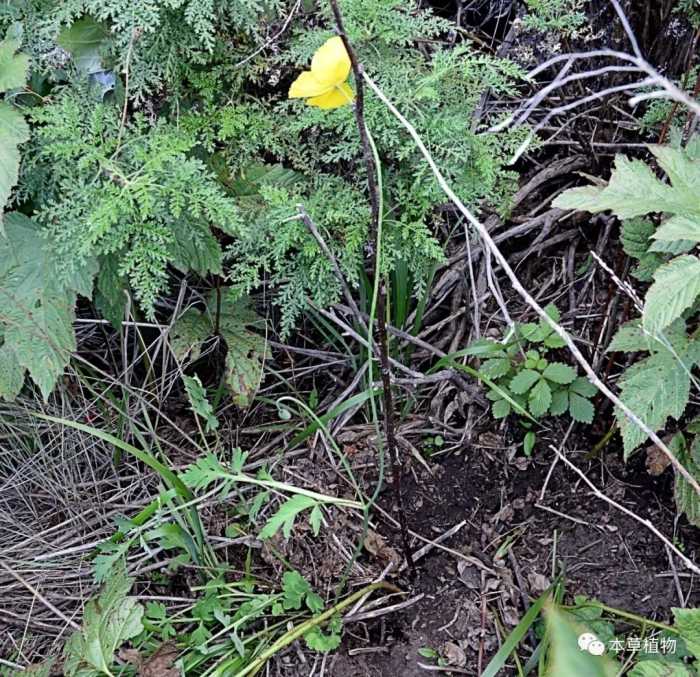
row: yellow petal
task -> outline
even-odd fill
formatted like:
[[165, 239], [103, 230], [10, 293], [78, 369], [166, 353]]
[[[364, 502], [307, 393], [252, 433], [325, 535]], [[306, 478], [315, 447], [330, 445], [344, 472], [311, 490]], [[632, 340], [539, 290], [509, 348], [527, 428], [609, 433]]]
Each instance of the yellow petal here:
[[325, 42], [314, 54], [311, 65], [311, 71], [316, 80], [322, 84], [332, 86], [339, 85], [347, 79], [351, 68], [351, 62], [342, 40], [338, 35]]
[[303, 71], [292, 84], [288, 93], [289, 98], [297, 98], [316, 97], [324, 94], [332, 88], [332, 85], [327, 85], [320, 83], [310, 71]]
[[318, 107], [324, 109], [330, 109], [340, 107], [353, 101], [354, 97], [354, 93], [347, 83], [343, 83], [328, 92], [319, 96], [310, 98], [306, 101], [309, 105]]

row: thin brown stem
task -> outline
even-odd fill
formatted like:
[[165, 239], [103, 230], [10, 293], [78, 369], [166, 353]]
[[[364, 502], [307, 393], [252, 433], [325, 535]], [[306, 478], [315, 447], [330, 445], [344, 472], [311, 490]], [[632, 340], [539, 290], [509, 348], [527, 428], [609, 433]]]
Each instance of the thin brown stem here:
[[[377, 330], [384, 409], [384, 429], [387, 449], [391, 464], [394, 499], [399, 521], [403, 552], [411, 577], [415, 576], [415, 568], [410, 547], [409, 536], [401, 486], [402, 464], [395, 435], [393, 394], [391, 388], [386, 311], [386, 285], [384, 280], [380, 280], [377, 297]], [[380, 200], [374, 161], [364, 114], [364, 90], [363, 69], [347, 36], [337, 0], [329, 0], [338, 31], [350, 59], [355, 80], [356, 90], [354, 105], [354, 112], [362, 147], [370, 199], [371, 213], [369, 240], [369, 259], [370, 269], [377, 270], [376, 262], [379, 240]]]

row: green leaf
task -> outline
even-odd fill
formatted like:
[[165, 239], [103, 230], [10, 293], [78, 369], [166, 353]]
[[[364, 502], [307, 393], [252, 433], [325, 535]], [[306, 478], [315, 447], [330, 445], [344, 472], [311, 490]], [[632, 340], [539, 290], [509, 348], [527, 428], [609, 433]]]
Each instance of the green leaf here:
[[553, 677], [614, 677], [619, 673], [620, 666], [605, 655], [595, 655], [588, 651], [581, 650], [578, 643], [579, 637], [588, 631], [584, 624], [577, 623], [572, 615], [551, 605], [546, 614], [547, 630], [551, 645], [551, 660], [547, 674]]
[[529, 409], [533, 416], [539, 417], [545, 414], [548, 410], [552, 401], [552, 394], [551, 389], [546, 380], [542, 379], [531, 389], [529, 396]]
[[692, 609], [671, 608], [675, 621], [674, 626], [684, 641], [688, 649], [696, 659], [700, 659], [700, 609], [696, 608]]
[[[620, 380], [620, 396], [623, 402], [653, 430], [657, 431], [664, 428], [669, 417], [676, 419], [682, 416], [689, 397], [690, 385], [689, 371], [698, 358], [693, 344], [689, 344], [685, 335], [670, 335], [670, 330], [667, 334], [674, 352], [657, 342], [651, 355], [638, 362], [626, 370]], [[618, 410], [616, 415], [623, 438], [625, 458], [647, 439], [647, 435], [631, 422]]]
[[276, 534], [281, 527], [285, 539], [290, 537], [294, 522], [299, 513], [307, 509], [314, 507], [317, 503], [315, 499], [300, 494], [296, 494], [285, 501], [280, 507], [276, 513], [271, 516], [259, 534], [259, 538], [263, 539], [270, 538]]
[[536, 443], [536, 434], [532, 431], [526, 432], [523, 442], [523, 451], [526, 456], [531, 456], [534, 447]]
[[510, 414], [511, 410], [511, 405], [507, 400], [503, 399], [499, 399], [493, 403], [492, 408], [492, 414], [495, 419], [499, 419], [504, 418]]
[[58, 44], [64, 49], [71, 54], [77, 69], [86, 74], [96, 73], [103, 70], [102, 60], [100, 54], [100, 49], [109, 35], [109, 30], [106, 24], [97, 21], [89, 16], [85, 16], [62, 30], [57, 39]]
[[543, 376], [548, 380], [558, 384], [566, 385], [574, 381], [576, 377], [576, 371], [568, 365], [556, 362], [555, 363], [551, 363], [543, 370]]
[[590, 382], [585, 376], [578, 376], [570, 386], [569, 390], [587, 398], [593, 397], [598, 391], [597, 387]]
[[677, 215], [670, 218], [663, 223], [661, 225], [652, 236], [655, 240], [669, 241], [688, 240], [692, 243], [700, 242], [700, 215], [692, 217], [681, 215]]
[[548, 326], [546, 331], [539, 323], [526, 323], [519, 326], [520, 332], [524, 339], [532, 343], [539, 343], [543, 341], [547, 334]]
[[203, 313], [195, 309], [189, 309], [176, 321], [172, 329], [170, 339], [171, 349], [179, 361], [189, 356], [190, 360], [195, 361], [201, 353], [202, 344], [216, 332], [215, 316], [219, 312], [218, 329], [227, 349], [224, 361], [224, 380], [236, 406], [245, 407], [251, 403], [262, 377], [263, 365], [266, 355], [267, 343], [264, 337], [250, 330], [249, 327], [258, 327], [262, 322], [261, 318], [249, 308], [247, 299], [237, 299], [230, 288], [222, 291], [220, 305], [213, 294], [209, 301], [208, 311]]
[[298, 571], [294, 570], [285, 572], [282, 578], [283, 608], [287, 610], [299, 610], [306, 595], [311, 592], [311, 586], [301, 575]]
[[583, 423], [592, 424], [595, 412], [593, 405], [588, 399], [574, 392], [570, 392], [569, 397], [569, 412], [573, 420]]
[[207, 398], [206, 392], [198, 376], [190, 377], [183, 374], [183, 380], [191, 408], [195, 414], [202, 418], [205, 422], [205, 428], [206, 432], [210, 432], [218, 428], [219, 423], [214, 413], [213, 407]]
[[318, 536], [322, 523], [322, 510], [320, 505], [316, 505], [312, 510], [309, 516], [309, 523], [315, 536]]
[[552, 206], [556, 208], [582, 210], [597, 213], [610, 210], [621, 219], [628, 219], [651, 213], [665, 211], [674, 212], [687, 202], [685, 193], [689, 190], [689, 195], [693, 194], [693, 187], [681, 186], [677, 189], [660, 181], [648, 165], [639, 160], [631, 160], [619, 154], [615, 160], [615, 166], [608, 185], [604, 187], [591, 186], [567, 190], [553, 201]]
[[627, 673], [627, 677], [697, 677], [697, 672], [691, 670], [682, 663], [677, 662], [669, 663], [656, 660], [643, 660], [638, 663]]
[[0, 398], [10, 401], [14, 400], [19, 394], [22, 388], [24, 380], [24, 369], [20, 366], [16, 356], [11, 346], [5, 344], [0, 346]]
[[[77, 291], [85, 291], [85, 280], [82, 271], [67, 279], [57, 272], [56, 263], [44, 242], [40, 227], [27, 217], [18, 213], [9, 213], [6, 218], [6, 236], [0, 238], [0, 333], [3, 337], [5, 350], [12, 352], [23, 375], [27, 369], [46, 399], [64, 370], [76, 345], [72, 323]], [[16, 385], [17, 375], [16, 369], [11, 381]]]
[[552, 395], [552, 402], [550, 406], [550, 413], [554, 416], [559, 416], [566, 412], [569, 406], [569, 392], [565, 389], [561, 389], [553, 392]]
[[64, 668], [67, 676], [71, 677], [82, 674], [88, 666], [102, 674], [111, 675], [115, 652], [125, 641], [136, 636], [143, 631], [142, 618], [144, 610], [135, 597], [127, 597], [134, 581], [121, 568], [108, 580], [98, 599], [92, 599], [85, 606], [82, 629], [71, 636], [64, 650], [66, 657]]
[[[677, 510], [679, 514], [685, 514], [689, 522], [695, 526], [700, 528], [700, 498], [695, 490], [681, 474], [675, 471], [674, 486], [674, 496]], [[687, 451], [684, 436], [679, 432], [672, 439], [669, 445], [670, 450], [693, 477], [700, 478], [700, 467], [697, 462], [700, 458], [700, 437], [696, 436], [693, 440], [691, 454]]]
[[169, 334], [171, 350], [178, 361], [182, 361], [187, 358], [192, 362], [196, 361], [201, 353], [202, 344], [212, 333], [214, 329], [213, 325], [208, 316], [191, 307], [175, 321]]
[[535, 370], [525, 369], [517, 374], [510, 382], [510, 389], [513, 393], [520, 394], [526, 393], [533, 385], [541, 379], [541, 374]]
[[[250, 404], [262, 378], [263, 363], [266, 356], [267, 341], [264, 337], [249, 330], [248, 327], [257, 327], [262, 323], [261, 318], [249, 308], [247, 299], [239, 299], [234, 296], [231, 290], [227, 289], [222, 294], [219, 328], [228, 350], [225, 360], [225, 381], [231, 393], [234, 403], [243, 408]], [[214, 317], [214, 308], [210, 305], [210, 316]]]
[[505, 375], [511, 370], [511, 361], [507, 358], [497, 358], [484, 361], [479, 370], [489, 378], [495, 379]]
[[625, 253], [632, 258], [639, 260], [646, 254], [651, 243], [650, 241], [656, 229], [655, 224], [647, 218], [636, 218], [623, 221], [621, 232], [621, 242]]
[[29, 140], [29, 128], [22, 115], [17, 109], [4, 102], [0, 102], [0, 238], [3, 234], [3, 211], [9, 199], [12, 189], [17, 182], [20, 159], [19, 145]]
[[654, 282], [648, 291], [645, 300], [643, 319], [644, 327], [653, 333], [661, 331], [676, 319], [693, 304], [700, 291], [700, 260], [695, 256], [688, 255], [679, 257], [660, 267], [654, 275]]
[[341, 641], [341, 637], [340, 633], [330, 632], [332, 633], [324, 633], [319, 627], [315, 627], [311, 630], [303, 635], [308, 647], [313, 650], [323, 653], [327, 653], [336, 649], [340, 646]]
[[4, 39], [0, 43], [0, 94], [9, 90], [23, 87], [26, 81], [29, 65], [29, 56], [25, 54], [16, 54], [21, 44], [21, 39], [15, 35], [21, 34], [20, 26], [16, 24], [10, 27]]
[[635, 320], [621, 326], [616, 333], [606, 351], [607, 352], [627, 352], [650, 351], [650, 346], [654, 341], [653, 337], [641, 327], [641, 321]]

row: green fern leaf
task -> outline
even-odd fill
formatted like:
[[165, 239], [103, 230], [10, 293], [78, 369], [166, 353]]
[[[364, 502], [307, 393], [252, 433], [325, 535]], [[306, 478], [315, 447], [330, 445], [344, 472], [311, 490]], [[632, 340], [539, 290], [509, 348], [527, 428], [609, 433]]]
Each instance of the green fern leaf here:
[[658, 269], [654, 276], [654, 282], [648, 291], [646, 296], [643, 317], [644, 327], [654, 334], [661, 331], [679, 317], [687, 309], [691, 307], [700, 292], [700, 260], [694, 256], [689, 255], [676, 258]]

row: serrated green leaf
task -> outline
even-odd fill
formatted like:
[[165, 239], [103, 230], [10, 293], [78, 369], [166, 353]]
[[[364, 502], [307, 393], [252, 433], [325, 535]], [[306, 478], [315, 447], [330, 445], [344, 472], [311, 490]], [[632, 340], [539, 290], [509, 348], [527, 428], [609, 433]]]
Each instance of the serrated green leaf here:
[[655, 240], [650, 246], [648, 250], [650, 254], [655, 253], [664, 255], [669, 254], [675, 256], [680, 254], [684, 254], [690, 251], [694, 248], [696, 243], [690, 240], [679, 240], [671, 241]]
[[125, 641], [139, 634], [144, 629], [141, 621], [144, 611], [143, 607], [136, 598], [127, 596], [134, 582], [121, 567], [110, 577], [98, 598], [90, 600], [85, 607], [81, 631], [74, 633], [66, 645], [65, 651], [67, 658], [64, 667], [67, 677], [76, 677], [84, 673], [86, 668], [93, 668], [101, 674], [111, 675], [115, 652]]
[[604, 187], [588, 186], [584, 188], [576, 188], [565, 191], [553, 201], [552, 206], [557, 208], [583, 210], [595, 213], [609, 210], [623, 220], [661, 211], [675, 212], [679, 203], [677, 192], [673, 187], [660, 181], [648, 165], [639, 160], [631, 160], [619, 154], [615, 160], [615, 166], [608, 185]]
[[511, 363], [509, 359], [504, 357], [505, 358], [497, 358], [484, 361], [478, 370], [489, 378], [494, 379], [504, 376], [511, 370]]
[[524, 339], [532, 343], [540, 343], [545, 337], [547, 333], [539, 323], [525, 323], [519, 326], [520, 332]]
[[548, 380], [558, 384], [566, 385], [574, 381], [576, 377], [576, 371], [571, 367], [563, 363], [554, 362], [547, 365], [543, 372], [543, 376]]
[[319, 627], [315, 627], [304, 635], [304, 639], [308, 647], [313, 650], [323, 653], [327, 653], [336, 649], [340, 646], [341, 640], [341, 636], [339, 632], [324, 633]]
[[539, 417], [545, 414], [548, 410], [552, 401], [552, 394], [551, 389], [546, 380], [542, 379], [535, 384], [529, 394], [529, 409], [533, 416]]
[[646, 254], [651, 243], [651, 239], [655, 231], [656, 227], [654, 223], [646, 218], [636, 218], [623, 221], [621, 231], [621, 242], [625, 253], [629, 256], [635, 259], [640, 259]]
[[517, 374], [510, 382], [510, 390], [516, 394], [523, 394], [529, 390], [533, 385], [541, 379], [541, 374], [535, 370], [525, 369]]
[[192, 362], [196, 361], [201, 353], [202, 344], [211, 334], [213, 330], [213, 324], [207, 316], [194, 308], [190, 308], [177, 319], [173, 325], [169, 335], [171, 350], [178, 361], [182, 361], [187, 358]]
[[320, 505], [316, 505], [311, 511], [309, 518], [309, 523], [315, 536], [318, 536], [322, 523], [322, 510]]
[[550, 407], [550, 411], [551, 415], [556, 416], [562, 415], [568, 410], [569, 404], [569, 392], [565, 389], [560, 389], [552, 392], [552, 401]]
[[0, 43], [0, 94], [12, 89], [17, 89], [24, 86], [26, 80], [29, 67], [29, 55], [15, 53], [19, 50], [21, 42], [19, 38], [12, 35], [17, 32], [12, 26], [8, 31], [4, 39]]
[[314, 507], [317, 503], [315, 499], [300, 494], [296, 494], [283, 502], [277, 512], [271, 516], [259, 534], [259, 538], [263, 539], [270, 538], [276, 534], [281, 527], [285, 539], [290, 537], [294, 522], [299, 514], [305, 510]]
[[683, 240], [689, 240], [693, 242], [700, 242], [700, 215], [691, 217], [683, 214], [677, 214], [662, 223], [652, 236], [656, 240], [672, 241]]
[[4, 102], [0, 102], [0, 238], [3, 234], [3, 211], [10, 197], [12, 189], [17, 182], [20, 159], [19, 146], [29, 139], [29, 128], [22, 114], [15, 108]]
[[[682, 475], [675, 470], [674, 487], [674, 497], [678, 514], [685, 514], [689, 522], [695, 526], [700, 528], [700, 498], [695, 490]], [[700, 452], [700, 438], [696, 436], [692, 444], [691, 453], [688, 453], [683, 435], [679, 432], [672, 439], [669, 445], [670, 450], [693, 477], [700, 478], [700, 467], [698, 463]]]
[[76, 345], [72, 323], [77, 291], [85, 291], [85, 274], [81, 270], [68, 280], [57, 273], [55, 261], [44, 242], [40, 227], [30, 219], [18, 213], [11, 213], [6, 216], [6, 237], [0, 237], [0, 329], [5, 344], [12, 352], [23, 375], [27, 369], [46, 399], [63, 372]]
[[689, 609], [677, 608], [671, 608], [675, 621], [674, 626], [684, 641], [689, 651], [693, 654], [696, 659], [700, 659], [700, 609], [696, 608]]
[[640, 321], [634, 320], [621, 326], [616, 333], [606, 351], [607, 352], [630, 352], [649, 351], [654, 339], [643, 328]]
[[587, 398], [593, 397], [598, 391], [597, 387], [590, 382], [585, 376], [578, 376], [570, 386], [569, 390]]
[[593, 421], [595, 411], [592, 403], [586, 398], [574, 392], [570, 392], [569, 397], [569, 412], [572, 419], [578, 422], [591, 424]]
[[700, 260], [695, 256], [687, 256], [679, 257], [660, 267], [654, 275], [654, 282], [648, 291], [645, 300], [643, 316], [643, 323], [645, 328], [653, 333], [661, 331], [675, 320], [680, 317], [682, 313], [692, 305], [700, 292]]
[[[266, 356], [267, 344], [265, 337], [249, 330], [249, 327], [259, 327], [262, 323], [261, 318], [249, 307], [247, 299], [237, 299], [229, 288], [222, 293], [219, 324], [220, 332], [227, 346], [227, 354], [225, 360], [225, 381], [231, 393], [234, 403], [243, 408], [250, 404], [262, 378], [263, 364]], [[210, 317], [215, 316], [213, 299], [210, 303]]]
[[0, 345], [0, 398], [10, 401], [14, 400], [19, 394], [22, 388], [24, 380], [24, 370], [19, 364], [12, 348], [6, 344]]
[[492, 408], [492, 414], [495, 419], [499, 419], [504, 418], [510, 414], [511, 410], [511, 405], [507, 400], [503, 399], [499, 399], [493, 403]]
[[549, 348], [561, 348], [566, 346], [566, 343], [564, 339], [554, 332], [553, 332], [544, 339], [544, 345]]
[[[690, 388], [689, 370], [697, 360], [697, 355], [691, 353], [692, 348], [684, 337], [670, 337], [675, 354], [662, 345], [657, 343], [658, 350], [626, 370], [620, 380], [620, 396], [623, 402], [653, 430], [658, 431], [664, 428], [669, 417], [677, 419], [683, 414], [688, 400]], [[646, 434], [624, 416], [620, 411], [615, 411], [622, 435], [626, 459], [641, 444], [647, 439]]]

